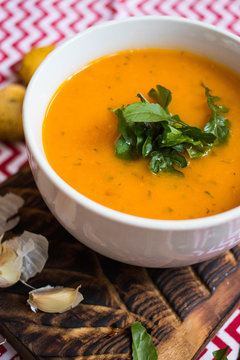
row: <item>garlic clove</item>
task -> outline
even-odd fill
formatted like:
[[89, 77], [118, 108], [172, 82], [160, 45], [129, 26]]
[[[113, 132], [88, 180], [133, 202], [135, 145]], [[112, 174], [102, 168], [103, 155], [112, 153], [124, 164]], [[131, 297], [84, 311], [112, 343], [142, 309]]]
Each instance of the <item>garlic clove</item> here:
[[67, 311], [72, 308], [76, 307], [83, 299], [82, 294], [78, 291], [80, 287], [79, 285], [75, 290], [74, 288], [62, 287], [58, 286], [54, 287], [48, 285], [48, 286], [33, 290], [29, 294], [28, 304], [30, 305], [31, 309], [35, 312], [38, 310], [49, 313], [61, 313]]
[[22, 235], [6, 241], [1, 245], [1, 242], [3, 235], [0, 238], [0, 287], [6, 287], [10, 286], [14, 284], [20, 279], [26, 282], [30, 278], [35, 276], [39, 272], [41, 272], [47, 260], [48, 256], [48, 240], [44, 236], [36, 234], [26, 231]]
[[18, 256], [17, 255], [15, 251], [7, 246], [6, 242], [2, 244], [1, 245], [1, 240], [0, 242], [0, 288], [8, 287], [14, 284], [19, 281], [21, 273], [19, 265], [17, 261]]

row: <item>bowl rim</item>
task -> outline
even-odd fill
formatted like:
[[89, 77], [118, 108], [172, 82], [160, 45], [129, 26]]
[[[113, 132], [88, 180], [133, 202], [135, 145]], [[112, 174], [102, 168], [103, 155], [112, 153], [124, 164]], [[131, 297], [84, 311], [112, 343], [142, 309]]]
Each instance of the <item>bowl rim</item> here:
[[43, 172], [56, 187], [68, 197], [85, 208], [90, 210], [100, 216], [113, 221], [127, 225], [140, 228], [156, 230], [181, 231], [186, 231], [209, 228], [237, 219], [240, 215], [240, 205], [234, 208], [218, 214], [206, 217], [200, 218], [181, 220], [166, 220], [146, 218], [123, 213], [100, 204], [86, 197], [66, 183], [52, 168], [44, 156], [31, 135], [30, 124], [31, 118], [28, 109], [32, 94], [32, 89], [37, 81], [40, 74], [47, 65], [48, 59], [55, 56], [63, 51], [66, 46], [89, 33], [97, 31], [100, 28], [107, 28], [119, 24], [123, 24], [131, 22], [138, 22], [157, 21], [173, 23], [182, 23], [209, 30], [224, 36], [235, 41], [240, 45], [240, 38], [234, 34], [210, 24], [203, 23], [199, 21], [179, 17], [155, 15], [146, 15], [144, 16], [138, 16], [115, 20], [107, 21], [93, 26], [73, 36], [66, 40], [50, 53], [44, 61], [40, 65], [29, 82], [24, 99], [23, 108], [23, 125], [25, 138], [28, 150], [28, 157], [31, 152], [39, 167]]

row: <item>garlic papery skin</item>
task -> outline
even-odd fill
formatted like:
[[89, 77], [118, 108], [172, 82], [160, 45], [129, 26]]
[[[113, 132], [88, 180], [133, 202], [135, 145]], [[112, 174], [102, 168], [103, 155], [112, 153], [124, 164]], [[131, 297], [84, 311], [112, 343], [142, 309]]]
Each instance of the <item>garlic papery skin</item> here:
[[58, 286], [54, 287], [48, 285], [48, 286], [33, 290], [29, 294], [28, 304], [30, 305], [31, 309], [35, 312], [38, 310], [49, 313], [62, 313], [68, 310], [77, 306], [83, 299], [82, 294], [78, 291], [80, 286], [75, 289], [74, 288], [62, 287]]
[[2, 244], [0, 242], [0, 288], [3, 288], [11, 286], [17, 282], [19, 281], [21, 273], [20, 268], [21, 270], [21, 265], [18, 260], [18, 257], [15, 251], [7, 246], [6, 242]]
[[15, 194], [12, 193], [8, 193], [3, 196], [0, 196], [0, 234], [2, 234], [11, 229], [15, 227], [19, 221], [19, 217], [17, 216], [16, 215], [19, 209], [23, 206], [24, 202], [23, 198]]

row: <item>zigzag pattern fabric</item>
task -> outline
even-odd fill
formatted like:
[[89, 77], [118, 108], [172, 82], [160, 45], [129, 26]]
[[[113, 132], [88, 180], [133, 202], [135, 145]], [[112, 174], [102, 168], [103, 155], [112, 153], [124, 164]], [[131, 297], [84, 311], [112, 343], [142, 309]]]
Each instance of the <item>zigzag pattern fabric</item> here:
[[101, 22], [114, 19], [121, 19], [129, 16], [156, 15], [184, 17], [215, 25], [221, 28], [226, 29], [240, 36], [240, 0], [122, 0], [7, 0], [0, 0], [0, 82], [1, 86], [8, 82], [15, 80], [14, 69], [24, 53], [28, 52], [32, 47], [53, 44], [59, 44], [65, 39], [89, 27]]
[[[0, 0], [0, 88], [17, 80], [16, 69], [23, 54], [27, 53], [32, 48], [38, 46], [45, 46], [51, 44], [58, 44], [77, 33], [93, 25], [109, 20], [125, 18], [129, 16], [155, 15], [183, 17], [192, 19], [215, 25], [240, 36], [240, 0]], [[212, 360], [212, 351], [230, 345], [228, 360], [237, 360], [240, 341], [240, 309], [238, 309], [223, 327], [218, 334], [202, 353], [197, 360]], [[10, 175], [16, 173], [27, 161], [26, 149], [24, 143], [16, 143], [12, 144], [0, 142], [0, 183]], [[0, 345], [0, 360], [19, 360], [20, 356], [13, 350], [9, 344]], [[0, 342], [3, 340], [0, 335]]]

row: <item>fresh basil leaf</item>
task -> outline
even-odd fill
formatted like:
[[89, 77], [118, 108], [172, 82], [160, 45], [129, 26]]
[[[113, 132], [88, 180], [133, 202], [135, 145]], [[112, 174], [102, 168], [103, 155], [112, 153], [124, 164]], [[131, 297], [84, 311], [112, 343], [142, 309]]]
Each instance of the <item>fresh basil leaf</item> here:
[[143, 157], [147, 157], [150, 153], [152, 150], [152, 146], [153, 148], [152, 144], [153, 136], [150, 134], [149, 134], [146, 139], [143, 145], [142, 150], [142, 155]]
[[117, 115], [118, 119], [118, 129], [119, 133], [123, 136], [127, 143], [133, 145], [135, 142], [135, 136], [133, 132], [131, 127], [127, 122], [123, 114], [124, 108], [124, 106], [119, 107], [121, 108], [115, 109], [110, 109]]
[[159, 104], [148, 103], [144, 103], [138, 102], [139, 103], [134, 103], [127, 106], [123, 111], [123, 115], [124, 117], [128, 123], [140, 122], [151, 123], [162, 121], [168, 119], [172, 118], [171, 117]]
[[230, 110], [229, 109], [221, 105], [219, 105], [215, 104], [216, 101], [220, 101], [221, 100], [220, 97], [216, 96], [210, 95], [210, 89], [203, 84], [202, 85], [205, 89], [205, 94], [207, 97], [207, 101], [208, 105], [212, 111], [216, 111], [222, 113], [226, 113]]
[[229, 360], [227, 359], [227, 355], [229, 348], [229, 346], [226, 347], [226, 348], [214, 351], [212, 354], [213, 354], [214, 359], [219, 360]]
[[174, 164], [179, 167], [182, 168], [186, 167], [187, 165], [187, 161], [184, 155], [180, 154], [178, 151], [174, 150], [173, 150], [171, 154], [171, 158]]
[[166, 172], [174, 172], [175, 170], [175, 169], [172, 162], [168, 156], [164, 156], [164, 152], [158, 151], [153, 151], [151, 154], [151, 159], [150, 164], [149, 166], [151, 171], [156, 174], [157, 173], [161, 171]]
[[115, 153], [118, 158], [123, 159], [130, 159], [134, 157], [133, 154], [133, 149], [132, 145], [128, 144], [122, 135], [120, 135], [115, 144]]
[[124, 117], [123, 118], [123, 113], [124, 107], [123, 104], [120, 108], [114, 109], [109, 109], [111, 110], [117, 115], [118, 119], [118, 130], [122, 135], [125, 132], [128, 126]]
[[185, 144], [185, 149], [187, 152], [190, 158], [196, 159], [201, 157], [207, 154], [211, 147], [210, 145], [203, 145], [200, 141], [189, 144]]
[[230, 130], [230, 124], [228, 119], [220, 115], [215, 112], [213, 112], [213, 113], [210, 120], [206, 125], [204, 129], [204, 131], [214, 134], [216, 139], [214, 144], [217, 145], [224, 143], [225, 143], [229, 136]]
[[146, 130], [145, 126], [141, 126], [144, 124], [136, 124], [135, 128], [136, 142], [136, 150], [138, 155], [141, 156], [142, 154], [142, 147], [145, 141], [146, 137]]
[[168, 109], [168, 105], [169, 105], [172, 99], [172, 96], [171, 91], [164, 87], [160, 85], [156, 85], [156, 89], [152, 88], [148, 93], [148, 96], [154, 100], [158, 103], [166, 110]]
[[176, 150], [169, 149], [165, 148], [167, 149], [162, 149], [159, 151], [153, 151], [151, 154], [151, 159], [150, 164], [149, 166], [151, 171], [156, 174], [156, 173], [161, 172], [170, 172], [177, 173], [182, 175], [182, 172], [178, 171], [174, 166], [174, 164], [178, 166], [183, 167], [187, 166], [187, 162], [185, 157], [177, 152]]
[[158, 360], [158, 355], [155, 347], [152, 341], [150, 336], [140, 322], [134, 322], [131, 327], [132, 341], [132, 359], [135, 360]]
[[190, 137], [195, 140], [199, 140], [203, 141], [208, 144], [212, 144], [215, 141], [216, 137], [213, 133], [206, 131], [208, 130], [202, 131], [200, 128], [188, 126], [183, 128], [182, 129], [182, 133], [189, 136]]
[[172, 147], [174, 149], [181, 153], [182, 152], [186, 151], [185, 150], [185, 146], [182, 142], [181, 144], [176, 145]]
[[169, 125], [164, 125], [164, 130], [162, 138], [162, 147], [172, 147], [180, 144], [186, 142], [190, 142], [194, 141], [189, 137], [184, 135], [183, 136], [182, 129], [181, 130]]
[[216, 138], [214, 142], [214, 145], [218, 145], [222, 144], [226, 142], [229, 136], [230, 132], [230, 123], [228, 119], [221, 115], [221, 114], [229, 112], [228, 108], [225, 107], [221, 105], [217, 105], [215, 102], [220, 100], [219, 96], [214, 96], [210, 94], [210, 89], [203, 84], [202, 85], [205, 90], [205, 94], [207, 98], [207, 101], [208, 105], [212, 112], [210, 119], [210, 120], [206, 125], [203, 131], [214, 134]]

